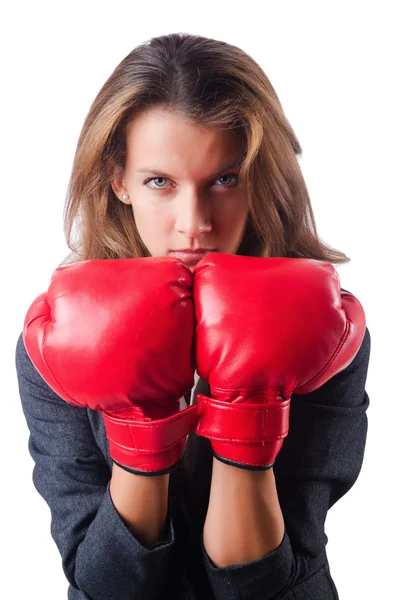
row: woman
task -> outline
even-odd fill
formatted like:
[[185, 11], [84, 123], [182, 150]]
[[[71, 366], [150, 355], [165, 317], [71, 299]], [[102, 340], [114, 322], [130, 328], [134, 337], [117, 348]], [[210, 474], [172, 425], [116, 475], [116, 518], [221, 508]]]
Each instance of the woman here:
[[[274, 90], [261, 68], [244, 51], [223, 42], [180, 33], [155, 38], [133, 50], [111, 74], [91, 106], [79, 139], [68, 191], [65, 230], [71, 254], [54, 274], [49, 289], [30, 306], [16, 350], [16, 364], [22, 404], [30, 432], [29, 449], [35, 465], [32, 481], [51, 509], [51, 533], [60, 551], [71, 598], [116, 599], [202, 598], [207, 599], [337, 599], [327, 560], [324, 524], [328, 509], [351, 488], [361, 469], [366, 439], [368, 396], [365, 390], [371, 340], [359, 302], [339, 286], [334, 264], [344, 264], [350, 259], [319, 240], [307, 190], [296, 158], [302, 151]], [[337, 337], [338, 358], [329, 332], [345, 332], [350, 323], [350, 334]], [[259, 434], [253, 432], [245, 408], [253, 412], [252, 427], [266, 423]], [[271, 407], [278, 423], [266, 422]]]

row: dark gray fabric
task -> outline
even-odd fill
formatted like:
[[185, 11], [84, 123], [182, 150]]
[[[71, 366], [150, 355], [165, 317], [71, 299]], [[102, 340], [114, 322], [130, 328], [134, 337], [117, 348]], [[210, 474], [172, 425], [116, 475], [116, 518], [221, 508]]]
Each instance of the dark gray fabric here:
[[[21, 402], [30, 433], [28, 447], [34, 461], [33, 484], [51, 509], [51, 534], [60, 552], [64, 572], [69, 584], [68, 599], [115, 600], [192, 600], [336, 600], [338, 596], [328, 566], [324, 525], [328, 509], [352, 487], [361, 469], [366, 441], [368, 397], [365, 388], [370, 352], [370, 335], [368, 329], [356, 358], [348, 367], [317, 390], [308, 394], [292, 396], [289, 433], [274, 466], [279, 498], [286, 525], [286, 532], [280, 546], [268, 555], [247, 564], [217, 569], [206, 554], [202, 541], [202, 531], [209, 499], [212, 465], [210, 441], [190, 433], [183, 458], [170, 475], [169, 508], [165, 540], [150, 549], [143, 546], [128, 529], [113, 506], [109, 491], [112, 464], [101, 413], [67, 404], [44, 382], [27, 355], [21, 333], [16, 344], [16, 366]], [[200, 380], [201, 390], [205, 390], [206, 382]], [[41, 590], [31, 590], [36, 598]]]

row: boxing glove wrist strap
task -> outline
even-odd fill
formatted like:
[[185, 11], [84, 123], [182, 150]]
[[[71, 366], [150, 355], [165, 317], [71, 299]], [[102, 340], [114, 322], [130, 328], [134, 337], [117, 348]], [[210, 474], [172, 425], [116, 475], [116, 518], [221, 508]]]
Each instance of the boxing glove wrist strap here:
[[197, 416], [197, 406], [193, 405], [166, 418], [162, 419], [143, 421], [137, 421], [130, 418], [122, 418], [117, 415], [117, 412], [111, 413], [103, 411], [103, 414], [107, 437], [113, 444], [121, 446], [125, 449], [133, 449], [137, 450], [141, 453], [153, 454], [165, 451], [172, 447], [192, 430]]
[[[264, 390], [262, 404], [245, 402], [241, 403], [235, 403], [216, 400], [200, 394], [197, 395], [197, 420], [195, 430], [198, 435], [214, 440], [229, 442], [249, 444], [260, 444], [284, 439], [288, 435], [290, 400], [277, 400], [273, 398], [267, 398]], [[255, 396], [259, 396], [256, 391]]]

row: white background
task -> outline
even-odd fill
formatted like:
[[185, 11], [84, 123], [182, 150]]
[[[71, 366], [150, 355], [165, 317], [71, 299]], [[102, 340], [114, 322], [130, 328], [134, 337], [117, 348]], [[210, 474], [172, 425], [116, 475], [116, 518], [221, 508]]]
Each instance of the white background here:
[[3, 422], [1, 439], [3, 460], [2, 493], [2, 596], [8, 600], [26, 598], [49, 600], [66, 598], [67, 582], [62, 571], [60, 555], [50, 535], [50, 510], [31, 483], [33, 463], [28, 452], [28, 431], [19, 399], [14, 362], [15, 344], [22, 329], [25, 312], [33, 299], [47, 288], [52, 272], [69, 253], [63, 237], [62, 220], [65, 194], [78, 135], [91, 103], [112, 70], [136, 45], [157, 35], [182, 31], [219, 39], [241, 47], [261, 65], [273, 84], [304, 151], [300, 163], [308, 186], [320, 236], [330, 245], [345, 252], [353, 261], [338, 268], [342, 286], [354, 293], [365, 307], [372, 345], [367, 387], [371, 402], [368, 412], [369, 431], [363, 468], [353, 489], [330, 510], [326, 523], [328, 558], [341, 600], [391, 598], [395, 592], [396, 497], [392, 490], [396, 469], [396, 396], [393, 382], [396, 371], [395, 265], [396, 145], [396, 21], [392, 14], [395, 2], [283, 2], [114, 2], [13, 2], [1, 8], [1, 166], [2, 170], [1, 217], [1, 252], [3, 259], [2, 312], [4, 316], [1, 340]]

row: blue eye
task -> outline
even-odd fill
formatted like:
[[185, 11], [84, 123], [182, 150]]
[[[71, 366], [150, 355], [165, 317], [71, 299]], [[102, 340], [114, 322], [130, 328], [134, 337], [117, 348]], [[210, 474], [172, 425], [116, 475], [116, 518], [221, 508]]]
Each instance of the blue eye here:
[[[215, 181], [217, 181], [226, 177], [230, 177], [234, 178], [235, 183], [238, 183], [240, 179], [239, 175], [237, 174], [232, 173], [228, 173], [228, 174], [223, 175], [219, 178]], [[229, 187], [233, 187], [231, 186], [226, 186]], [[222, 187], [224, 187], [223, 185]]]
[[[157, 184], [154, 188], [152, 187], [147, 185], [149, 182], [157, 180], [163, 180], [167, 181], [167, 177], [154, 177], [148, 179], [144, 181], [143, 185], [144, 185], [151, 188], [152, 189], [163, 189], [166, 187], [164, 186], [157, 186]], [[233, 178], [236, 186], [240, 179], [240, 177], [238, 174], [234, 173], [229, 173], [221, 176], [216, 180], [214, 181], [218, 181], [222, 179], [226, 177]], [[222, 185], [219, 187], [224, 187], [228, 188], [230, 187], [234, 187], [234, 185]]]

